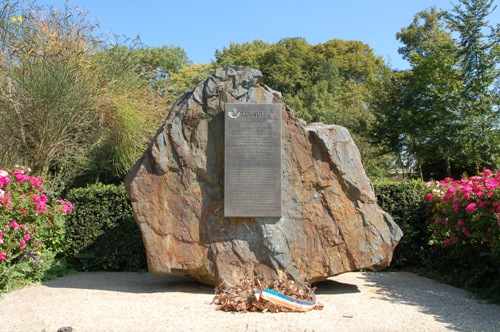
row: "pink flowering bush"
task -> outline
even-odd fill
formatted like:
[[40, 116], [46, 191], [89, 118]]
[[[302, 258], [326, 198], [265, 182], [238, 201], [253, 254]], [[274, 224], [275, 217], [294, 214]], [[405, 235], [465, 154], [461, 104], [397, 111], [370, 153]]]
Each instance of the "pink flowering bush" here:
[[70, 202], [63, 200], [50, 202], [43, 188], [44, 179], [29, 175], [30, 169], [25, 167], [16, 167], [15, 171], [0, 170], [0, 290], [5, 289], [10, 282], [13, 275], [23, 275], [44, 266], [43, 262], [51, 260], [62, 249], [64, 234], [64, 224], [67, 214], [72, 212], [72, 206]]
[[432, 234], [431, 242], [435, 245], [442, 245], [455, 251], [455, 257], [462, 257], [467, 255], [466, 251], [471, 250], [478, 252], [484, 257], [489, 257], [500, 264], [500, 170], [496, 174], [486, 168], [480, 175], [459, 180], [448, 178], [427, 184], [428, 190], [426, 194], [426, 198], [432, 209], [434, 220], [430, 227]]

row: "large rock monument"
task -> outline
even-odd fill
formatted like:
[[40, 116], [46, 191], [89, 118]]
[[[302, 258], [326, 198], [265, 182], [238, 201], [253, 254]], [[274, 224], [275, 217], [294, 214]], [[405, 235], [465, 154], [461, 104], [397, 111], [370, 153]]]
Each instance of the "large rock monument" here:
[[302, 283], [313, 283], [341, 273], [367, 268], [377, 270], [389, 265], [395, 247], [403, 234], [389, 215], [377, 205], [374, 190], [364, 171], [358, 150], [346, 128], [337, 125], [309, 124], [295, 117], [293, 110], [283, 103], [282, 95], [264, 85], [261, 72], [250, 68], [228, 66], [221, 69], [177, 102], [143, 155], [126, 177], [125, 182], [135, 218], [142, 233], [150, 272], [157, 274], [185, 274], [199, 281], [216, 286], [237, 285], [247, 278], [277, 279], [285, 274]]

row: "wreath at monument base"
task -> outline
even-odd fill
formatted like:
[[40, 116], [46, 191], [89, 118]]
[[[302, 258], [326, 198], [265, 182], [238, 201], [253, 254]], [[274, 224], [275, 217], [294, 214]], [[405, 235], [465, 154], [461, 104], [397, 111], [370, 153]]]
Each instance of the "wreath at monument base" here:
[[315, 289], [308, 286], [299, 284], [287, 277], [283, 277], [270, 283], [264, 287], [258, 277], [251, 280], [245, 280], [241, 286], [236, 287], [234, 286], [227, 289], [221, 288], [216, 288], [214, 298], [211, 304], [217, 304], [216, 310], [246, 312], [285, 312], [300, 311], [319, 310], [323, 309], [323, 304], [316, 302], [316, 298], [314, 293]]

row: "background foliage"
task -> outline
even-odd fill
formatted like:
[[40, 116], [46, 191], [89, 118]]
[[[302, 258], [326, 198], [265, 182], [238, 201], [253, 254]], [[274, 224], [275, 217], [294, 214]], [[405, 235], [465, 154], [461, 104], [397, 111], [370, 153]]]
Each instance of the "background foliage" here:
[[499, 81], [500, 28], [487, 22], [494, 9], [493, 0], [459, 0], [450, 12], [445, 12], [432, 8], [416, 13], [414, 20], [396, 35], [403, 45], [399, 51], [412, 68], [401, 73], [394, 70], [364, 42], [334, 39], [313, 46], [301, 37], [284, 38], [273, 44], [258, 40], [241, 44], [233, 43], [215, 52], [215, 60], [210, 64], [193, 64], [183, 49], [176, 46], [149, 47], [136, 40], [123, 40], [99, 34], [96, 24], [87, 20], [87, 14], [67, 4], [62, 8], [37, 5], [35, 1], [6, 2], [0, 12], [0, 134], [4, 146], [0, 154], [0, 163], [7, 166], [27, 164], [39, 175], [61, 179], [60, 184], [79, 186], [94, 182], [118, 183], [144, 150], [163, 120], [170, 106], [184, 94], [192, 89], [218, 67], [230, 64], [249, 66], [262, 70], [266, 85], [283, 93], [285, 101], [304, 120], [338, 124], [349, 129], [361, 153], [365, 168], [370, 178], [390, 178], [397, 174], [425, 179], [476, 173], [484, 167], [497, 169], [500, 161], [499, 108]]
[[397, 34], [397, 38], [405, 45], [398, 50], [411, 66], [411, 70], [401, 73], [395, 73], [391, 84], [386, 85], [386, 92], [381, 91], [382, 100], [377, 103], [375, 112], [377, 120], [374, 132], [375, 140], [403, 157], [407, 161], [405, 166], [413, 168], [421, 178], [428, 179], [432, 178], [459, 177], [465, 172], [470, 175], [479, 173], [482, 168], [497, 169], [499, 164], [499, 85], [500, 25], [493, 26], [488, 23], [488, 17], [495, 8], [492, 0], [460, 0], [451, 12], [443, 12], [433, 8], [417, 13], [412, 23]]
[[[464, 174], [476, 174], [483, 168], [500, 169], [500, 105], [500, 26], [489, 24], [488, 19], [495, 8], [493, 0], [458, 0], [451, 11], [444, 12], [432, 7], [415, 14], [413, 21], [399, 31], [396, 37], [403, 45], [399, 50], [411, 68], [401, 72], [393, 70], [370, 46], [362, 42], [334, 39], [312, 46], [303, 37], [284, 38], [275, 43], [260, 41], [233, 43], [215, 52], [215, 60], [209, 64], [193, 64], [183, 49], [176, 46], [148, 47], [136, 39], [125, 39], [98, 34], [98, 25], [88, 20], [86, 13], [70, 6], [69, 2], [61, 8], [39, 5], [34, 0], [2, 2], [0, 12], [0, 164], [3, 170], [18, 164], [30, 166], [35, 175], [50, 179], [47, 197], [65, 196], [75, 204], [75, 214], [65, 226], [67, 237], [66, 258], [79, 269], [145, 269], [144, 249], [121, 183], [124, 176], [143, 152], [175, 101], [191, 90], [217, 68], [229, 64], [248, 66], [261, 70], [267, 85], [283, 93], [285, 101], [302, 119], [342, 125], [348, 128], [360, 150], [365, 168], [371, 179], [378, 179], [376, 190], [380, 205], [392, 215], [406, 234], [394, 254], [394, 268], [422, 269], [455, 284], [477, 289], [483, 283], [483, 290], [498, 295], [498, 267], [483, 256], [471, 257], [465, 247], [455, 256], [445, 247], [431, 243], [430, 214], [423, 201], [421, 181], [393, 183], [381, 180], [400, 178], [440, 179], [449, 176], [458, 178]], [[26, 271], [34, 271], [33, 279], [42, 274], [25, 265]], [[47, 262], [52, 268], [59, 262]]]
[[67, 197], [73, 204], [75, 210], [66, 223], [66, 244], [64, 255], [69, 263], [79, 270], [93, 271], [95, 270], [128, 271], [146, 270], [146, 258], [140, 231], [133, 217], [131, 207], [126, 197], [124, 185], [106, 185], [97, 183], [83, 188], [76, 188], [69, 191]]
[[426, 186], [422, 181], [414, 180], [410, 181], [397, 182], [389, 181], [379, 181], [374, 183], [377, 202], [382, 209], [390, 214], [403, 232], [403, 237], [400, 241], [394, 252], [393, 259], [391, 266], [395, 268], [413, 268], [422, 266], [426, 264], [427, 254], [430, 248], [429, 243], [430, 234], [428, 228], [428, 221], [431, 217], [427, 210], [427, 204], [424, 193]]
[[375, 55], [369, 46], [359, 41], [346, 41], [335, 39], [316, 45], [309, 45], [304, 38], [285, 38], [274, 44], [270, 44], [257, 40], [251, 43], [236, 44], [232, 42], [228, 48], [224, 47], [222, 51], [216, 51], [216, 66], [222, 66], [228, 64], [251, 66], [261, 70], [264, 76], [265, 84], [278, 91], [282, 92], [286, 103], [296, 111], [296, 115], [309, 122], [321, 122], [341, 125], [348, 128], [361, 153], [363, 161], [369, 175], [387, 177], [390, 164], [390, 156], [380, 147], [372, 143], [369, 134], [375, 119], [371, 105], [375, 97], [376, 87], [386, 80], [390, 70], [381, 57]]

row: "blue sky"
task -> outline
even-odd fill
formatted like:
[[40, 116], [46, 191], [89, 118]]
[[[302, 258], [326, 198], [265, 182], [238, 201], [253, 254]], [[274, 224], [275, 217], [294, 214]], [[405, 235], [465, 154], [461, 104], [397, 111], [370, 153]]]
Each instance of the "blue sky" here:
[[[409, 67], [397, 52], [401, 44], [395, 39], [395, 34], [402, 28], [409, 25], [416, 13], [432, 6], [447, 10], [452, 8], [450, 0], [299, 0], [276, 1], [268, 0], [241, 1], [215, 0], [210, 1], [180, 0], [71, 0], [70, 5], [82, 8], [89, 13], [89, 17], [98, 21], [103, 32], [111, 32], [129, 37], [139, 36], [143, 44], [154, 47], [165, 45], [179, 46], [185, 50], [189, 58], [195, 63], [207, 63], [214, 59], [215, 50], [229, 46], [230, 42], [243, 43], [258, 39], [272, 43], [286, 37], [303, 37], [312, 45], [325, 42], [332, 39], [359, 40], [369, 45], [376, 55], [382, 56], [394, 69], [405, 69]], [[500, 8], [490, 16], [490, 22], [496, 24], [500, 22]], [[64, 4], [65, 0], [38, 0], [37, 4]], [[452, 3], [458, 4], [458, 0], [453, 0]]]

